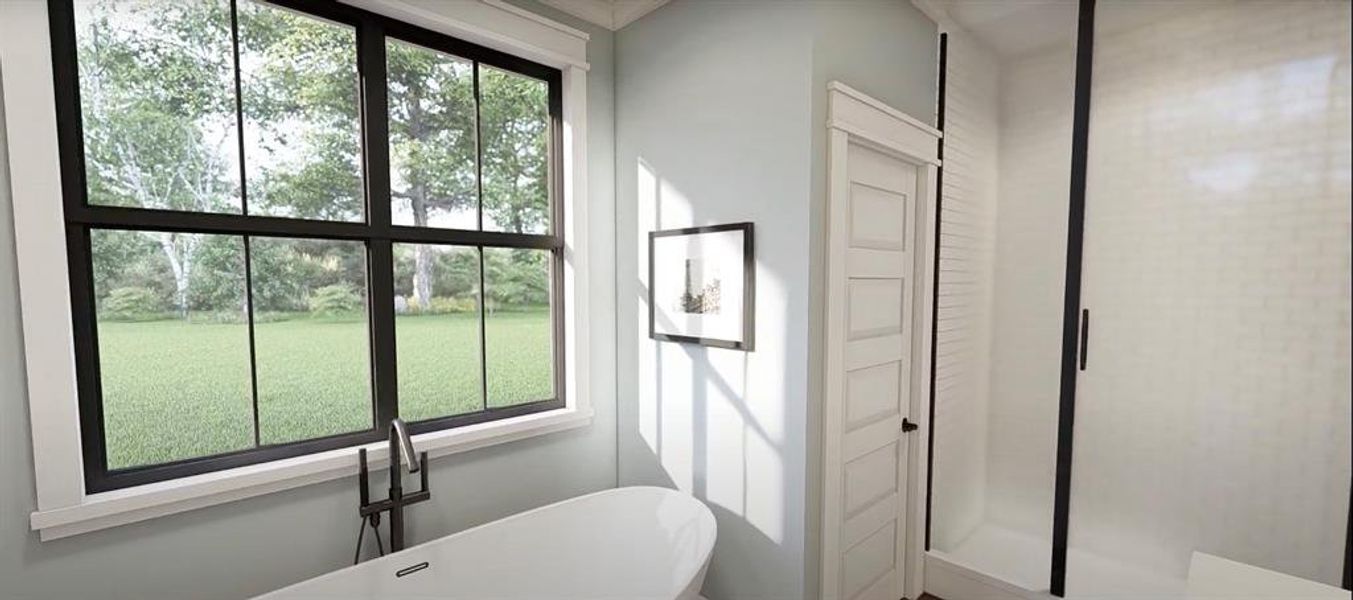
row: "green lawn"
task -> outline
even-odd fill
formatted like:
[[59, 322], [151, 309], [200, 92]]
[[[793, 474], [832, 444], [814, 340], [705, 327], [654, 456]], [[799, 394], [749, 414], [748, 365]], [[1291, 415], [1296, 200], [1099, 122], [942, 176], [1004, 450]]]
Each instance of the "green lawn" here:
[[[176, 320], [143, 322], [100, 322], [98, 327], [104, 412], [109, 467], [113, 469], [209, 455], [254, 446], [247, 326], [240, 324], [192, 323]], [[292, 441], [369, 428], [372, 422], [367, 324], [359, 318], [300, 318], [256, 323], [259, 441], [264, 444]], [[396, 333], [400, 414], [408, 421], [482, 410], [478, 320], [474, 314], [397, 317]], [[498, 407], [552, 397], [551, 330], [547, 311], [493, 313], [487, 318], [488, 405]]]

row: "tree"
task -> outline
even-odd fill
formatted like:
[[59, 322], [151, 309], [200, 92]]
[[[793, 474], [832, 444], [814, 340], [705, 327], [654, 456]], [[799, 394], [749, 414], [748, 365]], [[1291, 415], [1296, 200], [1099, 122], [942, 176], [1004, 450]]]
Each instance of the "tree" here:
[[517, 233], [544, 232], [548, 226], [548, 156], [549, 126], [547, 88], [543, 82], [484, 66], [481, 70], [481, 89], [483, 97], [481, 108], [484, 148], [483, 164], [484, 208], [487, 221], [495, 222], [500, 230]]
[[[392, 172], [392, 196], [402, 206], [406, 203], [415, 226], [428, 227], [433, 211], [460, 212], [476, 209], [477, 201], [475, 162], [475, 109], [473, 93], [473, 69], [470, 63], [401, 42], [387, 43], [387, 70]], [[420, 309], [428, 309], [432, 296], [432, 250], [420, 244], [414, 251], [413, 296]]]
[[[158, 1], [77, 3], [80, 76], [90, 203], [197, 212], [241, 212], [247, 195], [249, 213], [326, 220], [360, 220], [364, 206], [355, 34], [352, 29], [246, 0], [237, 3], [243, 124], [237, 123], [230, 3]], [[537, 234], [548, 227], [548, 141], [547, 86], [542, 82], [487, 66], [479, 67], [481, 103], [475, 104], [475, 68], [469, 61], [397, 41], [388, 42], [387, 57], [392, 196], [397, 212], [415, 226], [439, 226], [444, 214], [476, 215], [482, 194], [484, 229]], [[229, 287], [242, 285], [230, 259], [239, 238], [144, 231], [165, 267], [143, 245], [120, 242], [128, 272], [165, 274], [174, 281], [167, 300], [182, 317], [193, 310], [223, 310]], [[349, 242], [315, 240], [275, 248], [255, 242], [253, 256], [255, 304], [270, 310], [305, 310], [315, 280], [336, 286], [338, 273], [363, 282], [362, 257]], [[417, 244], [408, 277], [410, 296], [425, 310], [435, 295], [463, 296], [478, 290], [478, 261], [453, 253], [441, 258], [434, 248]], [[530, 252], [508, 254], [484, 274], [493, 288], [529, 290], [513, 283], [535, 277], [540, 268]], [[334, 257], [344, 266], [315, 270], [314, 265]], [[136, 285], [160, 293], [163, 287], [142, 281]], [[246, 182], [239, 182], [239, 160], [245, 161]], [[211, 269], [200, 265], [203, 256], [214, 257]]]
[[485, 263], [486, 294], [493, 306], [507, 306], [517, 308], [547, 305], [549, 301], [548, 253], [537, 250], [503, 248], [486, 250]]
[[[387, 43], [393, 198], [409, 209], [413, 226], [430, 226], [435, 212], [471, 214], [478, 209], [479, 191], [476, 186], [477, 124], [483, 147], [482, 179], [485, 227], [519, 233], [542, 231], [548, 219], [547, 88], [542, 82], [483, 66], [479, 69], [481, 101], [477, 113], [474, 98], [474, 68], [469, 62], [400, 42]], [[421, 245], [415, 247], [412, 294], [421, 309], [428, 309], [433, 293], [433, 249]]]
[[[238, 211], [238, 191], [229, 178], [230, 154], [224, 149], [234, 130], [222, 115], [228, 114], [229, 95], [222, 93], [230, 72], [229, 17], [221, 5], [194, 2], [164, 5], [98, 3], [89, 5], [79, 55], [87, 173], [91, 203], [170, 210], [227, 212]], [[186, 316], [195, 258], [203, 236], [170, 232], [144, 232], [161, 248], [175, 280], [174, 303], [180, 314]]]
[[361, 220], [365, 202], [361, 166], [359, 97], [355, 32], [348, 28], [324, 23], [295, 13], [250, 2], [238, 2], [243, 110], [248, 143], [246, 154], [251, 212], [323, 220]]

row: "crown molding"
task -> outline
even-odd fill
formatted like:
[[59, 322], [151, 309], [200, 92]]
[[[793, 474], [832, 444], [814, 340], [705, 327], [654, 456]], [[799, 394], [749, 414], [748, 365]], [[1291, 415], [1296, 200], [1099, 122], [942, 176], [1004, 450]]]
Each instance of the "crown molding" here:
[[612, 31], [618, 30], [667, 3], [670, 0], [538, 0], [544, 4]]

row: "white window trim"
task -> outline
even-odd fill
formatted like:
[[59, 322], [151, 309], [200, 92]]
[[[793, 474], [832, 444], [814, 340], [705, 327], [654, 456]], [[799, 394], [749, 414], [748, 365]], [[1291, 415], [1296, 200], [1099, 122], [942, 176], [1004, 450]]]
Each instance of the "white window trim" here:
[[[84, 489], [75, 363], [49, 31], [46, 2], [0, 2], [0, 76], [3, 82], [11, 186], [37, 503], [29, 524], [45, 541], [353, 475], [357, 472], [356, 446], [90, 495]], [[564, 141], [564, 252], [565, 408], [414, 436], [415, 445], [436, 457], [588, 425], [592, 417], [587, 375], [589, 371], [587, 230], [586, 81], [586, 34], [495, 0], [434, 4], [415, 0], [346, 0], [348, 4], [562, 69]], [[366, 444], [374, 459], [383, 460], [388, 452], [384, 443]]]

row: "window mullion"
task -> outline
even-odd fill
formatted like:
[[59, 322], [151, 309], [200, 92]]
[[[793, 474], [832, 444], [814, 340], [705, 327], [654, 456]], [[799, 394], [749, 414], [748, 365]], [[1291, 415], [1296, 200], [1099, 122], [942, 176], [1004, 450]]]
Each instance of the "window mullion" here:
[[[242, 89], [240, 61], [240, 48], [238, 10], [237, 0], [231, 0], [230, 8], [232, 57], [234, 86], [239, 189], [242, 214], [247, 216], [249, 212], [247, 195], [244, 129]], [[244, 264], [245, 303], [244, 307], [248, 330], [248, 346], [250, 373], [250, 389], [253, 439], [255, 448], [260, 445], [260, 435], [257, 364], [252, 276], [252, 262], [249, 236], [242, 236]]]
[[103, 414], [98, 337], [95, 324], [97, 319], [92, 266], [93, 259], [89, 228], [67, 224], [66, 233], [74, 338], [85, 342], [73, 345], [77, 367], [77, 383], [81, 431], [81, 448], [84, 467], [84, 479], [86, 490], [93, 488], [107, 475], [107, 455]]
[[240, 64], [240, 47], [238, 13], [237, 0], [230, 0], [230, 17], [234, 92], [235, 100], [234, 105], [236, 122], [237, 154], [238, 161], [239, 191], [242, 215], [249, 215], [249, 207], [247, 197], [245, 153], [244, 124], [242, 102], [242, 78]]
[[361, 104], [363, 166], [366, 185], [366, 214], [369, 226], [375, 235], [368, 244], [369, 314], [372, 358], [373, 392], [376, 429], [385, 429], [398, 414], [394, 298], [393, 251], [389, 237], [391, 220], [388, 102], [385, 36], [382, 23], [370, 17], [362, 19], [357, 28], [357, 38]]
[[548, 111], [551, 131], [549, 145], [549, 157], [547, 162], [550, 218], [549, 232], [556, 242], [552, 250], [550, 279], [551, 283], [551, 296], [552, 356], [554, 371], [554, 397], [562, 402], [565, 398], [566, 387], [565, 364], [565, 333], [564, 253], [563, 246], [565, 222], [564, 199], [563, 147], [562, 78], [556, 73], [548, 82]]
[[482, 100], [480, 82], [481, 67], [479, 61], [472, 61], [472, 92], [474, 101], [475, 117], [475, 176], [477, 211], [477, 224], [480, 231], [484, 230], [483, 150], [482, 117], [481, 110]]
[[[483, 146], [480, 75], [480, 61], [473, 61], [472, 83], [475, 114], [475, 176], [478, 230], [483, 231], [484, 227]], [[481, 244], [478, 248], [479, 260], [479, 312], [478, 316], [479, 326], [479, 347], [481, 394], [482, 408], [487, 411], [489, 394], [488, 389], [486, 323], [485, 250]]]
[[485, 250], [484, 246], [478, 246], [479, 260], [479, 312], [478, 316], [479, 326], [479, 357], [482, 409], [488, 410], [488, 384], [487, 361], [486, 330], [486, 303], [485, 272]]
[[253, 291], [251, 244], [251, 236], [243, 236], [243, 249], [245, 284], [245, 308], [248, 331], [248, 347], [250, 370], [250, 382], [254, 445], [259, 447], [261, 438], [259, 412], [258, 375], [256, 344]]

